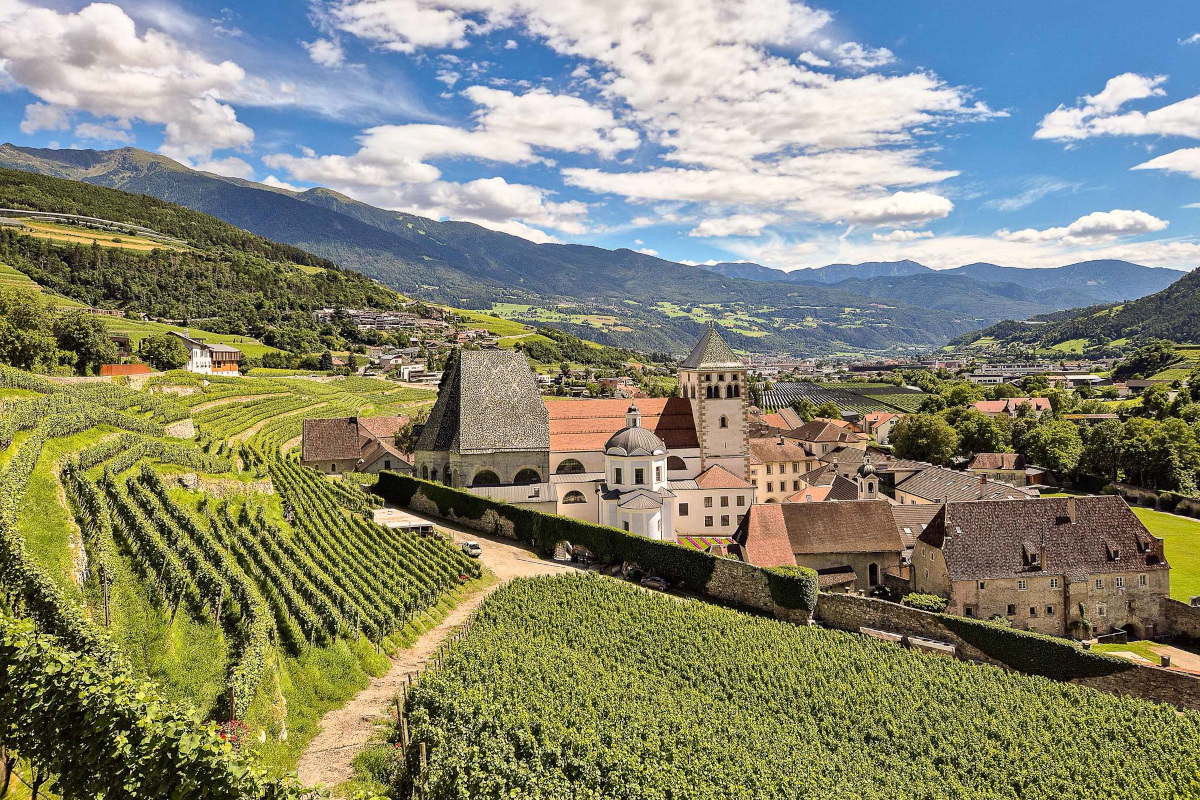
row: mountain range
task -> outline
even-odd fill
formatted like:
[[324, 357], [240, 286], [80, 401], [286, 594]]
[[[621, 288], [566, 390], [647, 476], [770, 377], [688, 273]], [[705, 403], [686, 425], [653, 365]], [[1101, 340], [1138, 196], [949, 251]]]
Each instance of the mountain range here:
[[145, 194], [207, 213], [251, 232], [298, 247], [369, 276], [414, 297], [470, 308], [490, 309], [498, 302], [523, 322], [543, 322], [602, 343], [659, 351], [678, 351], [697, 336], [706, 318], [718, 317], [735, 348], [798, 353], [879, 352], [938, 346], [954, 337], [1004, 319], [1026, 317], [1074, 307], [1130, 299], [1161, 290], [1183, 273], [1120, 262], [1085, 262], [1055, 269], [1018, 269], [978, 263], [939, 272], [912, 261], [839, 264], [788, 273], [755, 264], [727, 263], [699, 268], [624, 249], [611, 250], [577, 244], [540, 244], [465, 222], [441, 221], [371, 206], [325, 188], [292, 191], [194, 170], [165, 157], [133, 148], [110, 150], [47, 150], [0, 144], [0, 166]]

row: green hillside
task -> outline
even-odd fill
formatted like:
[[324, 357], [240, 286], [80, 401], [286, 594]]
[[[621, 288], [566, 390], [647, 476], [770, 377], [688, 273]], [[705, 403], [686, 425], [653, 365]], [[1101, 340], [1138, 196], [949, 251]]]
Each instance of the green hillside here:
[[1071, 347], [1074, 352], [1085, 347], [1115, 346], [1144, 340], [1165, 339], [1182, 343], [1200, 343], [1200, 275], [1194, 270], [1163, 290], [1143, 298], [1115, 305], [1095, 306], [1073, 312], [1062, 312], [1035, 318], [1027, 322], [1005, 321], [954, 340], [951, 345], [970, 346], [982, 339], [992, 346], [1018, 345], [1048, 349]]

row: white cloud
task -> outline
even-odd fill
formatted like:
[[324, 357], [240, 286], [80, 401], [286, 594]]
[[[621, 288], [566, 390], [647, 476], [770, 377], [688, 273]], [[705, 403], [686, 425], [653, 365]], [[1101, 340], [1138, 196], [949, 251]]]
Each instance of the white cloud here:
[[1132, 167], [1133, 170], [1159, 170], [1186, 174], [1194, 178], [1200, 179], [1200, 148], [1185, 148], [1159, 156], [1150, 160]]
[[345, 61], [345, 53], [339, 42], [329, 39], [319, 38], [311, 42], [304, 42], [303, 44], [313, 62], [324, 67], [335, 68], [342, 66]]
[[1111, 78], [1099, 94], [1083, 97], [1072, 107], [1061, 106], [1044, 117], [1035, 133], [1035, 138], [1070, 141], [1106, 136], [1180, 136], [1200, 138], [1200, 96], [1195, 96], [1146, 112], [1131, 110], [1119, 113], [1126, 104], [1132, 101], [1166, 95], [1162, 85], [1166, 80], [1165, 76], [1150, 77], [1127, 73]]
[[41, 103], [26, 105], [24, 117], [20, 125], [21, 132], [29, 135], [41, 130], [63, 130], [70, 127], [69, 115], [62, 108]]
[[283, 181], [273, 174], [270, 174], [260, 182], [265, 185], [290, 191], [297, 192], [305, 191], [302, 187]]
[[890, 242], [904, 242], [915, 241], [921, 239], [933, 238], [934, 234], [929, 231], [917, 231], [900, 229], [883, 234], [877, 232], [872, 234], [872, 241], [884, 243]]
[[659, 252], [651, 248], [647, 248], [643, 247], [636, 250], [636, 252], [646, 255], [651, 256], [658, 256]]
[[123, 127], [116, 123], [108, 125], [93, 123], [82, 123], [77, 125], [74, 131], [75, 136], [80, 139], [111, 143], [130, 144], [134, 143], [134, 138], [127, 125]]
[[704, 220], [687, 234], [696, 237], [714, 237], [719, 238], [735, 236], [757, 236], [761, 234], [764, 227], [778, 221], [781, 217], [777, 214], [765, 214], [761, 215], [745, 214], [737, 214], [729, 217], [709, 219]]
[[1200, 33], [1195, 33], [1187, 37], [1179, 39], [1179, 45], [1189, 45], [1196, 44], [1200, 43]]
[[11, 81], [37, 96], [46, 105], [66, 113], [82, 111], [101, 118], [159, 124], [166, 128], [162, 151], [175, 157], [208, 156], [213, 150], [244, 146], [253, 139], [253, 130], [237, 120], [234, 109], [220, 98], [236, 92], [245, 75], [241, 67], [230, 61], [214, 63], [161, 32], [150, 29], [139, 35], [133, 20], [119, 6], [95, 2], [74, 13], [62, 13], [46, 8], [25, 8], [0, 26], [0, 66]]
[[1047, 196], [1065, 191], [1075, 191], [1082, 188], [1082, 184], [1064, 181], [1054, 178], [1040, 176], [1028, 179], [1023, 184], [1025, 188], [1017, 194], [987, 201], [983, 203], [985, 207], [1007, 212], [1017, 211], [1029, 206]]
[[504, 49], [509, 50], [514, 50], [518, 48], [518, 43], [512, 39], [507, 39], [504, 45]]
[[1164, 230], [1170, 223], [1143, 211], [1117, 209], [1107, 212], [1094, 212], [1084, 216], [1064, 227], [1054, 227], [1042, 230], [1030, 229], [1016, 231], [998, 230], [996, 236], [1007, 241], [1020, 242], [1036, 242], [1059, 241], [1070, 244], [1113, 240], [1118, 237], [1143, 234]]
[[[926, 187], [957, 174], [926, 166], [922, 139], [945, 124], [994, 116], [986, 106], [925, 70], [888, 76], [869, 72], [894, 60], [891, 51], [831, 37], [831, 15], [794, 0], [731, 3], [715, 0], [340, 0], [331, 17], [339, 28], [383, 47], [412, 53], [423, 48], [459, 48], [473, 38], [498, 30], [518, 30], [577, 63], [570, 74], [624, 113], [623, 127], [659, 148], [658, 164], [634, 173], [579, 167], [563, 171], [567, 183], [590, 191], [620, 194], [635, 202], [665, 200], [705, 203], [722, 216], [780, 210], [799, 218], [901, 225], [944, 217], [953, 205]], [[830, 75], [810, 68], [833, 65], [855, 74]]]
[[196, 162], [190, 165], [195, 169], [225, 176], [240, 178], [248, 180], [253, 179], [255, 173], [253, 167], [241, 158], [233, 157], [222, 158]]

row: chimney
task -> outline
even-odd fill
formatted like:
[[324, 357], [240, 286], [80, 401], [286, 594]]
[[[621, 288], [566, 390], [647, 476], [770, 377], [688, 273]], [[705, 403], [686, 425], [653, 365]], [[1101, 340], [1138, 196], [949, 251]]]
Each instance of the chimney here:
[[1069, 496], [1066, 501], [1067, 505], [1067, 515], [1071, 524], [1075, 524], [1077, 520], [1076, 498], [1073, 496]]
[[979, 495], [979, 499], [982, 500], [984, 499], [986, 493], [986, 489], [987, 481], [986, 475], [980, 475]]

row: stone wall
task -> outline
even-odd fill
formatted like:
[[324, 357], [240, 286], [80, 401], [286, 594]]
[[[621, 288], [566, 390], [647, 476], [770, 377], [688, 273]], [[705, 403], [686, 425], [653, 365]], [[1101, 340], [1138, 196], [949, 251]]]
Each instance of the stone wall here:
[[851, 594], [821, 593], [818, 597], [818, 603], [814, 618], [824, 626], [857, 633], [863, 627], [951, 643], [956, 646], [958, 657], [1000, 666], [1006, 666], [968, 644], [942, 624], [935, 614], [888, 602]]
[[[968, 643], [939, 620], [938, 615], [888, 602], [853, 595], [820, 593], [814, 619], [827, 627], [857, 632], [864, 627], [955, 644], [958, 657], [1002, 667], [1009, 668], [1004, 662], [988, 656]], [[1200, 710], [1200, 677], [1183, 671], [1131, 664], [1129, 668], [1109, 674], [1074, 678], [1068, 682], [1113, 694], [1124, 695], [1192, 710]], [[1167, 601], [1164, 611], [1164, 624], [1175, 625], [1178, 632], [1183, 633], [1185, 628], [1200, 632], [1200, 609], [1194, 609], [1176, 601]]]
[[1162, 605], [1160, 625], [1160, 632], [1172, 636], [1178, 636], [1193, 640], [1200, 641], [1200, 609], [1172, 599], [1165, 599]]

